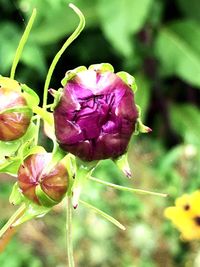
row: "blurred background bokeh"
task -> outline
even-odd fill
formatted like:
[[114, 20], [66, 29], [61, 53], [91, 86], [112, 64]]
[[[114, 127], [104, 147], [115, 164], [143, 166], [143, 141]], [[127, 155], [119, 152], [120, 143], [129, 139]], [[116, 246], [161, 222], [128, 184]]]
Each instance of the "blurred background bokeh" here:
[[[66, 51], [59, 62], [52, 78], [51, 87], [56, 89], [61, 86], [60, 82], [66, 71], [81, 65], [87, 66], [97, 63], [108, 62], [112, 64], [116, 71], [124, 70], [135, 76], [138, 86], [135, 102], [142, 107], [142, 116], [144, 123], [153, 129], [153, 133], [133, 136], [129, 151], [129, 160], [134, 178], [130, 180], [124, 177], [109, 160], [102, 162], [95, 173], [96, 177], [119, 184], [169, 194], [169, 198], [163, 198], [117, 191], [90, 181], [83, 190], [82, 199], [91, 203], [116, 218], [127, 227], [126, 231], [120, 230], [81, 205], [73, 213], [73, 232], [76, 267], [200, 267], [200, 242], [194, 241], [189, 243], [181, 241], [178, 232], [163, 216], [164, 209], [174, 203], [175, 198], [186, 192], [191, 192], [200, 188], [200, 75], [200, 0], [194, 0], [70, 0], [0, 0], [0, 75], [8, 76], [17, 45], [33, 8], [37, 8], [37, 18], [17, 69], [16, 79], [28, 85], [42, 95], [45, 77], [49, 66], [55, 54], [77, 25], [79, 19], [67, 5], [70, 1], [77, 5], [85, 15], [86, 27], [81, 35]], [[65, 208], [64, 202], [42, 219], [31, 221], [21, 226], [0, 255], [0, 267], [66, 267]], [[8, 201], [14, 179], [1, 174], [0, 181], [0, 226], [4, 224], [16, 208], [11, 206]], [[40, 142], [50, 146], [42, 136]]]

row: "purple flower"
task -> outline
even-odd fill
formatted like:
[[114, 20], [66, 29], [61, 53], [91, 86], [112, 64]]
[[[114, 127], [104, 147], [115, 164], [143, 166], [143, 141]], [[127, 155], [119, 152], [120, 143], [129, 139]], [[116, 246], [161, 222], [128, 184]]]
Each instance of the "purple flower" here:
[[78, 72], [71, 76], [64, 87], [60, 100], [54, 111], [55, 131], [58, 142], [63, 149], [77, 156], [84, 161], [90, 161], [110, 158], [114, 159], [125, 153], [132, 134], [135, 130], [135, 126], [138, 116], [138, 112], [134, 100], [134, 94], [130, 86], [122, 80], [119, 76], [108, 70], [94, 69], [89, 68]]

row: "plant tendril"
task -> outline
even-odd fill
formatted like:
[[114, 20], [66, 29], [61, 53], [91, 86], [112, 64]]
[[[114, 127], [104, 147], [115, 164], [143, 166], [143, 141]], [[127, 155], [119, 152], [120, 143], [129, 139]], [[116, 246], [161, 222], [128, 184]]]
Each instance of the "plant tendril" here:
[[79, 200], [80, 202], [81, 203], [88, 208], [101, 216], [107, 220], [112, 223], [119, 228], [124, 231], [125, 230], [126, 230], [125, 226], [121, 224], [121, 223], [111, 216], [101, 210], [86, 202], [82, 200]]
[[23, 34], [21, 38], [15, 54], [11, 69], [10, 76], [11, 79], [14, 79], [15, 75], [15, 72], [19, 61], [23, 50], [28, 38], [32, 27], [37, 13], [36, 9], [34, 8], [31, 16]]
[[0, 230], [0, 238], [2, 238], [2, 237], [11, 226], [12, 228], [13, 223], [22, 215], [20, 214], [23, 214], [26, 208], [25, 204], [22, 204], [18, 209], [10, 218], [7, 222]]
[[72, 4], [73, 3], [69, 4], [69, 7], [73, 9], [74, 11], [78, 16], [80, 20], [79, 24], [75, 30], [66, 41], [61, 48], [57, 53], [54, 58], [51, 64], [47, 74], [44, 87], [43, 100], [43, 108], [45, 109], [47, 108], [47, 104], [48, 90], [52, 75], [56, 65], [62, 55], [66, 49], [79, 35], [84, 28], [85, 26], [85, 18], [81, 11], [74, 5]]
[[163, 197], [167, 197], [168, 195], [165, 193], [161, 193], [149, 191], [141, 189], [135, 188], [131, 188], [122, 186], [115, 184], [105, 181], [99, 179], [94, 177], [89, 177], [89, 179], [101, 184], [112, 187], [113, 188], [124, 191], [127, 191], [140, 194], [147, 195], [151, 195]]

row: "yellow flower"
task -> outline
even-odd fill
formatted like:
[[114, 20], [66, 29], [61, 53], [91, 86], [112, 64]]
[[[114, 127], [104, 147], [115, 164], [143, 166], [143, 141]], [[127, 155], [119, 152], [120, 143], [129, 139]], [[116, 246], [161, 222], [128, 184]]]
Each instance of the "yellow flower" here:
[[189, 240], [200, 239], [200, 190], [196, 191], [191, 194], [185, 194], [180, 197], [176, 199], [175, 206], [173, 207], [169, 207], [165, 209], [164, 215], [173, 222], [173, 223], [181, 233], [181, 237], [186, 240]]

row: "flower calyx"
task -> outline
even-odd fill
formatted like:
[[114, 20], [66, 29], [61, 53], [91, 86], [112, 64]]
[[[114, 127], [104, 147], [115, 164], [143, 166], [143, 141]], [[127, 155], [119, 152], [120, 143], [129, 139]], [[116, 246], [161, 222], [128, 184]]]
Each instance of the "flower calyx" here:
[[45, 153], [40, 153], [29, 155], [24, 161], [21, 165], [18, 172], [18, 185], [21, 191], [25, 198], [34, 203], [46, 207], [52, 207], [60, 202], [67, 192], [69, 185], [69, 175], [66, 166], [65, 158], [62, 160], [52, 164], [52, 153], [43, 152]]
[[130, 167], [128, 161], [128, 154], [126, 153], [116, 159], [113, 160], [117, 166], [124, 174], [127, 178], [131, 178], [132, 176]]
[[152, 129], [149, 127], [144, 125], [141, 120], [141, 108], [137, 105], [136, 104], [138, 112], [138, 116], [135, 129], [134, 135], [138, 135], [140, 133], [148, 133], [152, 132]]

